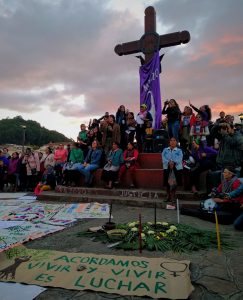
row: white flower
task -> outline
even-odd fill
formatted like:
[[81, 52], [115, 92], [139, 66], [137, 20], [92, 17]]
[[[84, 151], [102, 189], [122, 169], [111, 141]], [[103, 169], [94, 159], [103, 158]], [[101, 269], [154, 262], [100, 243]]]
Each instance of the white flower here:
[[147, 232], [149, 236], [150, 235], [151, 235], [155, 233], [154, 231], [150, 230]]
[[169, 224], [166, 222], [162, 222], [163, 227], [164, 226], [168, 226]]
[[159, 222], [156, 222], [156, 224], [161, 225], [163, 223]]
[[150, 222], [147, 222], [148, 225], [152, 225], [154, 223]]
[[129, 223], [128, 226], [130, 227], [134, 227], [136, 224], [136, 222], [131, 222], [133, 223]]
[[137, 232], [138, 230], [138, 228], [134, 227], [132, 228], [131, 229], [132, 232]]
[[165, 233], [170, 233], [174, 231], [170, 229], [169, 229], [165, 231], [167, 232]]
[[170, 229], [174, 231], [175, 230], [177, 230], [177, 227], [173, 225], [172, 226], [171, 224]]
[[141, 237], [144, 238], [145, 238], [145, 234], [143, 233], [141, 233]]

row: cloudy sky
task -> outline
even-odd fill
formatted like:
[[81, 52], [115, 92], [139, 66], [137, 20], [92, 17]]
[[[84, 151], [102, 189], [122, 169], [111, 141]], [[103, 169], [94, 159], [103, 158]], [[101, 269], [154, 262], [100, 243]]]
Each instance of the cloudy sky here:
[[157, 21], [157, 33], [164, 34], [177, 31], [188, 30], [191, 35], [191, 41], [185, 45], [161, 49], [160, 54], [165, 53], [162, 66], [163, 70], [160, 80], [162, 101], [168, 98], [176, 98], [182, 110], [189, 100], [197, 106], [208, 104], [212, 107], [214, 119], [221, 110], [236, 116], [243, 111], [243, 0], [161, 0], [157, 1], [129, 0], [0, 0], [0, 119], [21, 115], [25, 119], [35, 120], [48, 129], [55, 130], [75, 139], [78, 133], [80, 123], [88, 123], [89, 119], [101, 116], [107, 111], [115, 113], [119, 105], [124, 104], [130, 111], [139, 112], [139, 60], [133, 55], [119, 57], [114, 52], [115, 45], [121, 43], [140, 39], [144, 32], [144, 11], [147, 6], [153, 5], [156, 11]]

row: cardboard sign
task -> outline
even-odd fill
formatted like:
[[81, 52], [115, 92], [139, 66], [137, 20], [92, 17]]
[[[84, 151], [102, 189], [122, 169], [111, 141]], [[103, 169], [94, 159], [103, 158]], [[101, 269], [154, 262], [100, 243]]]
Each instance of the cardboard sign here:
[[123, 295], [149, 296], [153, 298], [187, 299], [193, 289], [190, 280], [189, 261], [180, 261], [164, 258], [153, 258], [129, 256], [100, 255], [89, 253], [72, 253], [44, 250], [39, 250], [29, 249], [22, 247], [17, 247], [4, 252], [0, 254], [0, 280], [39, 285], [57, 287], [76, 290], [90, 290]]

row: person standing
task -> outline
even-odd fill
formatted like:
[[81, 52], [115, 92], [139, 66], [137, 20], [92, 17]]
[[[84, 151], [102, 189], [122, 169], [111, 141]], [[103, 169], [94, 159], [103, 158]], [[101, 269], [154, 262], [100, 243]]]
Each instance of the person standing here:
[[126, 146], [125, 132], [126, 130], [126, 113], [125, 106], [121, 104], [116, 113], [116, 122], [120, 127], [120, 133], [121, 137], [120, 142], [120, 146], [122, 150], [125, 150]]
[[83, 152], [85, 156], [87, 154], [88, 148], [88, 131], [86, 130], [86, 126], [85, 124], [81, 124], [80, 127], [80, 131], [77, 138], [77, 143], [78, 141], [79, 146]]
[[3, 192], [4, 186], [5, 182], [6, 183], [8, 168], [9, 164], [9, 160], [8, 159], [2, 150], [0, 150], [0, 191]]
[[102, 135], [102, 146], [104, 149], [106, 154], [110, 151], [114, 142], [119, 144], [121, 139], [120, 128], [120, 127], [115, 121], [115, 116], [113, 115], [109, 115], [109, 117], [108, 122], [106, 122], [102, 125], [101, 129]]
[[136, 133], [137, 147], [139, 152], [141, 152], [143, 151], [143, 147], [145, 135], [145, 130], [147, 122], [153, 122], [153, 119], [151, 113], [147, 110], [147, 106], [146, 104], [142, 104], [140, 107], [140, 112], [137, 114], [136, 119], [136, 124], [137, 122], [136, 129]]
[[173, 99], [168, 100], [166, 101], [162, 111], [162, 114], [166, 114], [167, 115], [168, 123], [168, 130], [169, 136], [170, 138], [174, 137], [177, 141], [178, 143], [179, 139], [179, 132], [180, 124], [181, 112], [178, 103]]
[[40, 171], [40, 165], [39, 156], [37, 152], [32, 152], [31, 148], [26, 148], [25, 156], [24, 157], [22, 163], [26, 165], [27, 179], [27, 189], [30, 191], [34, 191], [34, 189], [36, 186], [38, 182], [39, 178], [38, 176]]
[[204, 105], [199, 108], [199, 109], [194, 106], [194, 104], [193, 106], [189, 100], [189, 106], [199, 114], [201, 115], [201, 119], [204, 121], [209, 122], [211, 121], [212, 115], [210, 107], [208, 105]]
[[181, 184], [181, 175], [183, 168], [182, 162], [183, 160], [183, 154], [181, 149], [177, 147], [177, 141], [175, 137], [171, 137], [169, 143], [169, 147], [165, 148], [164, 149], [162, 153], [162, 159], [164, 174], [164, 185], [166, 186], [167, 194], [167, 201], [171, 201], [173, 204], [175, 201], [175, 197], [177, 186]]
[[19, 164], [19, 153], [17, 152], [13, 152], [11, 158], [9, 159], [9, 163], [8, 172], [7, 181], [10, 185], [10, 191], [14, 192], [15, 191], [17, 190], [19, 178], [19, 172], [18, 168]]

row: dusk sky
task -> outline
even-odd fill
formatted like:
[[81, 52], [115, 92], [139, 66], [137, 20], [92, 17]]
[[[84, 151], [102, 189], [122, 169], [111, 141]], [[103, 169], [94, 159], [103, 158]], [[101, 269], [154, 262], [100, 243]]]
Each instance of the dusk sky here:
[[243, 0], [163, 0], [157, 1], [123, 0], [0, 0], [0, 119], [21, 116], [27, 120], [35, 120], [48, 129], [58, 131], [76, 140], [80, 123], [88, 123], [90, 118], [100, 117], [107, 111], [114, 114], [121, 103], [136, 114], [139, 110], [139, 60], [133, 55], [121, 56], [115, 55], [114, 48], [116, 44], [140, 39], [144, 32], [144, 11], [147, 6], [153, 5], [156, 11], [157, 21], [157, 33], [162, 34], [185, 30], [190, 32], [191, 40], [188, 44], [162, 49], [159, 54], [165, 53], [162, 63], [162, 73], [160, 77], [162, 102], [169, 98], [176, 99], [182, 110], [189, 100], [196, 106], [206, 104], [211, 105], [214, 119], [218, 116], [219, 111], [223, 110], [228, 114], [236, 115], [235, 120], [239, 121], [238, 114], [243, 111]]

